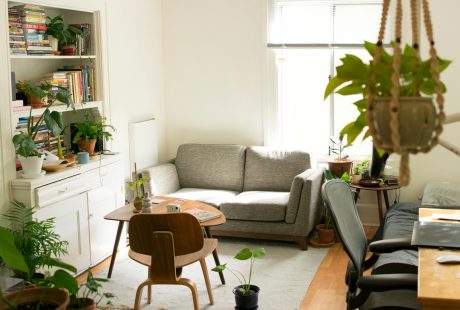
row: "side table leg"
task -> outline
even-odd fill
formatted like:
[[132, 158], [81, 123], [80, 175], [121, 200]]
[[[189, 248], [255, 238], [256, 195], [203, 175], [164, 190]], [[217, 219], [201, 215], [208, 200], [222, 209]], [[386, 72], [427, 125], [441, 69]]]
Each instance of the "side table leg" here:
[[358, 188], [356, 188], [354, 196], [354, 200], [355, 204], [356, 204], [359, 198], [360, 193], [360, 189]]
[[384, 198], [387, 211], [389, 210], [390, 206], [389, 207], [389, 202], [387, 190], [384, 190], [383, 193]]
[[124, 224], [124, 221], [119, 221], [117, 232], [116, 236], [113, 250], [112, 254], [107, 278], [111, 278], [112, 273], [115, 260], [119, 243], [120, 239]]
[[[219, 257], [218, 256], [217, 249], [215, 249], [212, 253], [216, 266], [220, 265]], [[204, 227], [207, 239], [208, 238], [212, 238], [212, 233], [211, 235], [210, 228], [208, 227]], [[222, 284], [226, 284], [224, 276], [222, 271], [218, 273]]]
[[381, 195], [381, 191], [378, 190], [376, 191], [378, 204], [379, 218], [380, 225], [384, 224], [383, 223], [382, 202]]

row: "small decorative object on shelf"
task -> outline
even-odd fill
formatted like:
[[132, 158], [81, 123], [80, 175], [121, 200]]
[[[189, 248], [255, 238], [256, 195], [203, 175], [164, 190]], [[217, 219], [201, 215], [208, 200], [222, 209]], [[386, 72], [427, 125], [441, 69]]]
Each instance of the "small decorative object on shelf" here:
[[151, 208], [151, 202], [148, 191], [146, 192], [142, 201], [142, 213], [151, 213], [152, 209]]

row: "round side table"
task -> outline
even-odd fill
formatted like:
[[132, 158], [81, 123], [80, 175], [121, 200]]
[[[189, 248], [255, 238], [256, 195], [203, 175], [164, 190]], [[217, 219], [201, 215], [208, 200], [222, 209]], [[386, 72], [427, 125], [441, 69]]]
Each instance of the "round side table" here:
[[389, 203], [388, 195], [387, 191], [400, 189], [402, 187], [399, 185], [387, 185], [375, 187], [367, 187], [356, 184], [349, 184], [350, 188], [354, 189], [355, 193], [354, 200], [355, 198], [355, 204], [357, 201], [361, 190], [365, 190], [372, 191], [376, 192], [379, 214], [379, 221], [382, 225], [383, 221], [382, 196], [382, 192], [385, 201], [385, 205], [387, 210], [390, 208]]

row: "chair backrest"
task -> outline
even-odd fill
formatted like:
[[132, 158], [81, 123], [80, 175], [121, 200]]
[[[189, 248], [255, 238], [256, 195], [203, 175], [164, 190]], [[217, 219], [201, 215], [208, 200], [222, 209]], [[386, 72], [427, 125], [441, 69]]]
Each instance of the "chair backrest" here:
[[339, 179], [326, 182], [322, 187], [322, 193], [323, 199], [326, 204], [331, 215], [336, 229], [342, 241], [342, 243], [355, 268], [358, 278], [362, 277], [364, 260], [367, 252], [367, 239], [360, 219], [357, 212], [352, 191], [346, 183]]
[[130, 219], [129, 228], [130, 248], [134, 251], [141, 254], [151, 255], [160, 249], [153, 247], [152, 239], [155, 232], [171, 232], [173, 237], [174, 251], [176, 255], [183, 255], [199, 251], [203, 246], [204, 242], [202, 229], [198, 221], [193, 215], [186, 213], [170, 213], [168, 214], [139, 214], [135, 215]]

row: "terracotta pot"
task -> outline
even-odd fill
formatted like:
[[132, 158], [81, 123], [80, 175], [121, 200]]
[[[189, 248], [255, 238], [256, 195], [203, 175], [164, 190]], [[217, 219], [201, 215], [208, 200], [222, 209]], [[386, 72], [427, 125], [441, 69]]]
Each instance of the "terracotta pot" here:
[[[437, 119], [436, 110], [432, 98], [418, 97], [400, 97], [399, 119], [399, 127], [400, 143], [403, 150], [416, 149], [430, 145], [434, 131], [437, 125]], [[390, 119], [390, 97], [375, 97], [374, 122], [378, 137], [381, 139], [382, 148], [387, 149], [391, 149], [393, 145], [391, 140]]]
[[67, 154], [69, 155], [65, 155], [64, 158], [65, 159], [70, 163], [71, 162], [76, 162], [77, 160], [77, 155], [75, 154]]
[[80, 152], [87, 152], [91, 155], [95, 154], [94, 153], [95, 145], [97, 140], [95, 139], [86, 140], [84, 139], [80, 139], [77, 143], [78, 147]]
[[93, 299], [89, 298], [77, 298], [76, 301], [78, 302], [69, 304], [68, 308], [67, 309], [89, 310], [94, 310], [96, 309], [96, 305]]
[[325, 229], [325, 224], [318, 224], [316, 227], [318, 234], [318, 243], [321, 244], [330, 244], [335, 242], [335, 230], [333, 229]]
[[360, 174], [353, 174], [352, 177], [352, 183], [355, 184], [359, 184], [360, 180], [362, 179], [362, 175]]
[[33, 95], [31, 95], [30, 98], [30, 103], [33, 109], [34, 108], [40, 108], [44, 107], [47, 103], [48, 99], [47, 97], [41, 98], [37, 96]]
[[[69, 295], [66, 290], [57, 288], [52, 288], [39, 287], [35, 288], [23, 289], [9, 294], [5, 296], [7, 300], [16, 305], [27, 304], [31, 304], [39, 301], [43, 303], [49, 304], [54, 308], [52, 309], [62, 310], [66, 309], [69, 302]], [[0, 309], [9, 309], [9, 308], [0, 298]]]
[[141, 211], [142, 210], [142, 206], [143, 200], [141, 197], [138, 197], [136, 196], [133, 202], [135, 208], [134, 212], [137, 213]]
[[335, 176], [339, 178], [346, 172], [351, 175], [352, 164], [354, 163], [349, 159], [345, 159], [339, 160], [330, 159], [332, 160], [328, 160], [328, 163], [329, 169]]
[[64, 47], [61, 50], [62, 54], [67, 56], [71, 56], [76, 55], [76, 49], [75, 45], [68, 45]]

